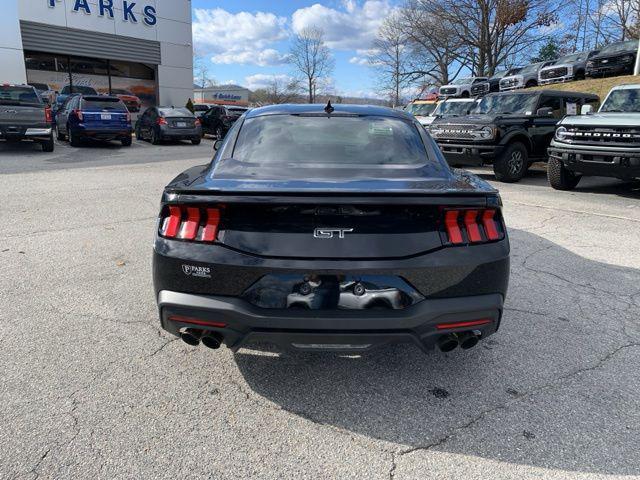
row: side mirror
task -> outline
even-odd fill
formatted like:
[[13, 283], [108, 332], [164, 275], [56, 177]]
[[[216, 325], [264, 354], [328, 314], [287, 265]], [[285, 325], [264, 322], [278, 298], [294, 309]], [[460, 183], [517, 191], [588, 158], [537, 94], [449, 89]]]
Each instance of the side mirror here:
[[549, 107], [542, 107], [544, 108], [540, 108], [536, 111], [536, 115], [539, 116], [551, 116], [553, 113], [553, 108]]
[[222, 146], [223, 140], [219, 140], [221, 139], [214, 141], [213, 147], [214, 151], [217, 151]]
[[593, 106], [589, 104], [584, 104], [586, 105], [582, 105], [581, 110], [581, 115], [591, 115], [593, 112]]

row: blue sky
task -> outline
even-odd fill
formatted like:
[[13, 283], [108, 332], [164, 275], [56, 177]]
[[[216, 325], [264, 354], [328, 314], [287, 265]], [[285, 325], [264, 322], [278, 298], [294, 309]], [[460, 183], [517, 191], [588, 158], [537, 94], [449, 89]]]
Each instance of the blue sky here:
[[369, 96], [375, 92], [374, 72], [366, 64], [366, 55], [379, 25], [393, 8], [394, 0], [330, 0], [314, 1], [291, 0], [287, 1], [241, 0], [232, 1], [214, 0], [192, 0], [193, 16], [194, 50], [208, 65], [210, 75], [220, 83], [235, 83], [257, 89], [275, 75], [285, 78], [296, 73], [286, 62], [291, 37], [302, 28], [313, 26], [322, 28], [335, 60], [332, 91], [339, 95]]

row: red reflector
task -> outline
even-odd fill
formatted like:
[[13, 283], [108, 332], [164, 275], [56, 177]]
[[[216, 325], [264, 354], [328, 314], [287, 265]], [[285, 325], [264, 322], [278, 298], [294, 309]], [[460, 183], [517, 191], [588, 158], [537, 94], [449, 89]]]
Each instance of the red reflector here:
[[167, 318], [171, 321], [198, 325], [215, 327], [220, 328], [224, 328], [228, 325], [226, 323], [203, 320], [195, 318], [185, 316], [177, 315], [171, 315]]
[[458, 222], [459, 210], [450, 210], [446, 212], [445, 219], [445, 224], [449, 241], [454, 244], [458, 244], [463, 242], [462, 234]]
[[211, 242], [216, 239], [219, 224], [220, 216], [220, 210], [213, 208], [207, 208], [207, 220], [205, 225], [202, 231], [201, 241]]
[[436, 328], [440, 330], [445, 329], [449, 329], [462, 328], [483, 325], [491, 323], [493, 321], [490, 319], [479, 319], [481, 320], [476, 320], [460, 322], [437, 324]]
[[187, 219], [183, 223], [179, 233], [178, 238], [184, 239], [191, 240], [195, 239], [198, 229], [200, 217], [200, 212], [199, 208], [195, 207], [187, 207]]
[[163, 228], [162, 235], [169, 238], [172, 238], [176, 236], [180, 225], [181, 215], [181, 209], [177, 206], [169, 206], [169, 216], [165, 219], [165, 223]]
[[494, 219], [495, 214], [495, 210], [485, 210], [483, 214], [482, 220], [483, 224], [488, 240], [496, 240], [500, 238], [500, 235], [497, 229], [496, 223]]
[[478, 212], [475, 210], [469, 210], [465, 212], [464, 221], [467, 232], [470, 242], [478, 242], [482, 241], [482, 238], [479, 227], [477, 223], [477, 218]]

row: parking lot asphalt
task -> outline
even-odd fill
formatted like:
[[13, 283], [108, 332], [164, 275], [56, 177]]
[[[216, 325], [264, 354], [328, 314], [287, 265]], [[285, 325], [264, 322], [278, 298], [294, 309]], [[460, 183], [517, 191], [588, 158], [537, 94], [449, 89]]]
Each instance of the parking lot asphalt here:
[[[48, 155], [29, 145], [0, 146], [0, 266], [0, 426], [0, 478], [41, 479], [309, 478], [364, 479], [582, 479], [640, 477], [640, 185], [589, 177], [573, 192], [557, 192], [547, 186], [543, 170], [537, 169], [517, 185], [500, 184], [512, 248], [511, 283], [501, 330], [472, 350], [424, 355], [413, 346], [392, 346], [361, 356], [277, 352], [267, 349], [217, 350], [190, 347], [160, 330], [151, 282], [151, 252], [154, 227], [162, 187], [184, 168], [209, 161], [213, 142], [207, 139], [198, 147], [186, 143], [155, 147], [135, 141], [133, 147], [97, 146], [75, 149], [61, 143]], [[491, 181], [490, 169], [473, 170]]]

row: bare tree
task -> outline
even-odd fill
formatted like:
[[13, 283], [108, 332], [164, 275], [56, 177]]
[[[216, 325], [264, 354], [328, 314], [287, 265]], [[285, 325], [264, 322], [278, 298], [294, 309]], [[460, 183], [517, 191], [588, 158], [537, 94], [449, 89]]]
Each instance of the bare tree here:
[[407, 41], [409, 52], [408, 64], [403, 76], [414, 82], [419, 82], [424, 85], [439, 84], [445, 84], [458, 75], [464, 66], [456, 62], [463, 45], [455, 31], [456, 26], [434, 14], [437, 10], [438, 0], [407, 0], [398, 17], [399, 27]]
[[328, 47], [324, 44], [324, 32], [318, 28], [310, 27], [302, 30], [295, 37], [292, 44], [290, 52], [290, 61], [296, 68], [299, 74], [304, 78], [309, 102], [314, 103], [316, 92], [320, 79], [327, 77], [333, 72], [334, 62]]
[[400, 104], [403, 88], [409, 85], [410, 81], [407, 71], [409, 64], [409, 50], [407, 46], [407, 40], [397, 14], [386, 19], [380, 28], [368, 58], [369, 64], [376, 70], [378, 78], [378, 85], [381, 92], [390, 99], [390, 103], [394, 107]]
[[207, 64], [206, 60], [203, 56], [198, 53], [194, 53], [193, 62], [194, 80], [199, 86], [203, 88], [215, 86], [217, 82], [214, 78], [209, 75], [209, 68]]
[[255, 90], [251, 96], [251, 101], [259, 105], [264, 105], [290, 103], [297, 102], [300, 98], [300, 82], [295, 79], [286, 79], [274, 76], [264, 88]]

